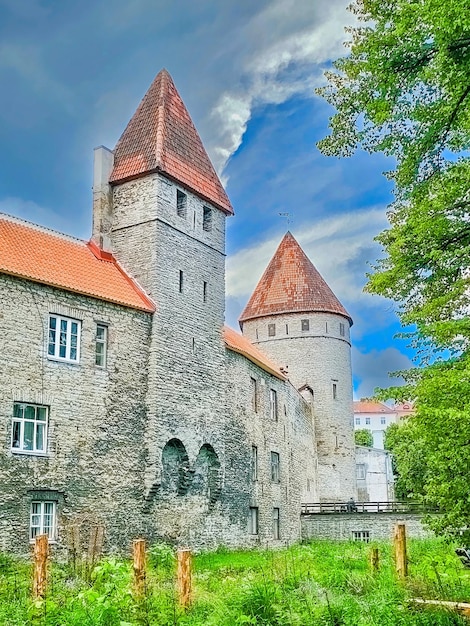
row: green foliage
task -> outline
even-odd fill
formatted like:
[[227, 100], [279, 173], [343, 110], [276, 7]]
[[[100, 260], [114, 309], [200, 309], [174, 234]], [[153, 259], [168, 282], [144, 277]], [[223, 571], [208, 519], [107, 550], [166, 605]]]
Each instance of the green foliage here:
[[470, 592], [470, 573], [462, 567], [454, 553], [454, 547], [442, 541], [409, 541], [410, 568], [411, 576], [407, 585], [398, 584], [394, 572], [390, 543], [379, 544], [381, 570], [373, 576], [369, 571], [368, 556], [370, 545], [364, 543], [319, 541], [274, 552], [262, 551], [247, 551], [202, 554], [195, 557], [193, 578], [194, 588], [194, 603], [186, 613], [178, 608], [175, 595], [175, 573], [172, 567], [149, 569], [146, 597], [139, 601], [132, 596], [132, 568], [130, 562], [107, 558], [94, 568], [89, 582], [65, 566], [53, 563], [50, 571], [48, 597], [32, 604], [30, 597], [31, 568], [29, 564], [9, 559], [8, 573], [0, 573], [0, 624], [7, 626], [230, 626], [244, 625], [303, 626], [307, 624], [357, 626], [407, 626], [465, 624], [462, 619], [444, 612], [414, 613], [407, 608], [407, 598], [413, 595], [459, 601], [468, 599]]
[[397, 491], [402, 496], [409, 494], [441, 507], [447, 514], [438, 524], [442, 531], [469, 524], [470, 500], [466, 478], [470, 467], [470, 409], [468, 384], [470, 349], [470, 291], [468, 287], [470, 272], [470, 162], [468, 155], [470, 144], [470, 13], [467, 0], [424, 0], [356, 0], [351, 8], [358, 20], [358, 26], [350, 29], [350, 55], [335, 62], [333, 71], [327, 73], [328, 84], [317, 91], [338, 110], [331, 120], [332, 134], [318, 144], [325, 154], [348, 156], [360, 146], [371, 152], [381, 152], [395, 159], [395, 169], [387, 175], [394, 180], [396, 201], [389, 208], [389, 228], [376, 237], [385, 254], [375, 265], [367, 286], [367, 291], [393, 299], [398, 303], [401, 322], [416, 329], [410, 333], [421, 367], [402, 373], [406, 383], [405, 387], [387, 392], [386, 397], [414, 399], [417, 414], [391, 444], [399, 476]]
[[359, 429], [354, 431], [355, 443], [357, 445], [362, 446], [373, 447], [373, 437], [371, 431], [367, 429]]
[[176, 557], [174, 548], [168, 544], [164, 543], [155, 543], [150, 548], [148, 552], [148, 558], [151, 566], [156, 569], [170, 570], [174, 568], [176, 563]]

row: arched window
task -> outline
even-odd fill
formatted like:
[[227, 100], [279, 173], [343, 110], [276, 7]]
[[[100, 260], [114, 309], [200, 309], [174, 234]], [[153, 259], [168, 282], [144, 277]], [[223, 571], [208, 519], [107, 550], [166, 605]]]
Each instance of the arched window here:
[[209, 501], [209, 509], [213, 507], [220, 496], [222, 485], [221, 468], [219, 459], [213, 447], [209, 444], [204, 444], [200, 449], [196, 460], [194, 478], [191, 487], [191, 494], [196, 495], [201, 495], [207, 497]]
[[191, 482], [192, 477], [189, 468], [189, 459], [185, 447], [181, 441], [175, 438], [167, 442], [162, 452], [162, 491], [165, 493], [175, 493], [179, 495], [185, 495]]

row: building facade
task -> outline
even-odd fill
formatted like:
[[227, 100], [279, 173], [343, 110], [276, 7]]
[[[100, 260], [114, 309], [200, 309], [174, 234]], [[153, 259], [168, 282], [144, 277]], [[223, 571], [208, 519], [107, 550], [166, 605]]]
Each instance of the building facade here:
[[[95, 150], [92, 237], [88, 243], [0, 214], [0, 449], [0, 483], [1, 487], [0, 548], [23, 552], [36, 535], [46, 532], [59, 549], [86, 550], [93, 540], [109, 551], [126, 549], [133, 538], [162, 539], [200, 549], [227, 546], [279, 545], [300, 539], [300, 504], [305, 501], [330, 500], [344, 501], [356, 496], [349, 330], [352, 321], [288, 232], [271, 263], [293, 255], [304, 263], [292, 275], [290, 289], [303, 294], [302, 311], [290, 306], [252, 307], [241, 316], [243, 335], [224, 327], [225, 220], [234, 211], [168, 72], [160, 71], [113, 151], [101, 147]], [[270, 324], [292, 330], [287, 341], [268, 341]], [[262, 281], [252, 297], [267, 296]], [[284, 279], [280, 274], [271, 278], [271, 286]], [[312, 298], [322, 285], [320, 297]]]

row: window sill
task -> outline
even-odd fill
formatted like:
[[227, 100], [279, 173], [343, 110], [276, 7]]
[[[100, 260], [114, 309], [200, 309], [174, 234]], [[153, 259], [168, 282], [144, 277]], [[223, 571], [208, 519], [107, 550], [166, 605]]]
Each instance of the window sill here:
[[51, 355], [47, 355], [48, 362], [49, 361], [59, 363], [63, 363], [73, 365], [79, 365], [81, 361], [77, 360], [71, 360], [63, 358], [57, 357], [55, 357]]
[[50, 455], [46, 452], [41, 452], [24, 450], [20, 450], [12, 448], [11, 447], [10, 452], [15, 455], [21, 455], [39, 457], [46, 458]]

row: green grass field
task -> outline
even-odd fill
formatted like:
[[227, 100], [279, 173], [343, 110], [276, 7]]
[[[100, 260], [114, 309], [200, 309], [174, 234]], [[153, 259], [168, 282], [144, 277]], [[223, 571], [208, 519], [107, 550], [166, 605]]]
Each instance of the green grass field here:
[[[175, 559], [171, 549], [163, 544], [150, 548], [146, 596], [139, 603], [132, 596], [132, 567], [130, 561], [104, 559], [89, 574], [83, 567], [52, 563], [50, 569], [48, 590], [46, 600], [31, 602], [31, 564], [0, 554], [0, 626], [83, 626], [194, 625], [221, 626], [254, 625], [300, 626], [315, 625], [347, 626], [433, 625], [469, 624], [467, 620], [451, 612], [434, 610], [414, 611], [408, 601], [414, 597], [466, 602], [470, 600], [470, 570], [465, 570], [454, 553], [454, 546], [438, 539], [408, 541], [409, 576], [404, 584], [396, 580], [390, 542], [373, 544], [319, 541], [278, 551], [212, 552], [194, 557], [192, 606], [186, 613], [178, 608], [175, 590]], [[380, 571], [376, 574], [371, 574], [368, 561], [371, 544], [380, 549]]]

